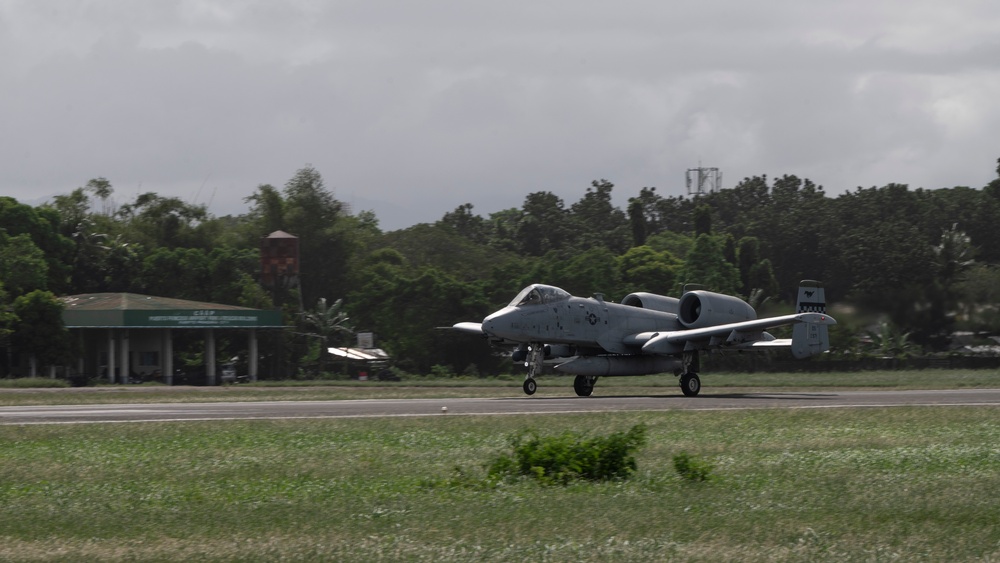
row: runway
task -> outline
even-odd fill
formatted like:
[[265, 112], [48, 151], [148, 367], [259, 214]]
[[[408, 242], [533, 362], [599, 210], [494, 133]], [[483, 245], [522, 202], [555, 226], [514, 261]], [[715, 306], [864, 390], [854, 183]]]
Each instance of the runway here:
[[546, 414], [633, 411], [707, 410], [859, 408], [913, 406], [1000, 406], [1000, 389], [964, 389], [960, 390], [858, 391], [789, 393], [707, 394], [694, 398], [680, 396], [542, 397], [358, 400], [244, 402], [75, 405], [0, 407], [0, 425], [152, 422], [181, 421], [348, 418], [377, 417], [538, 415]]

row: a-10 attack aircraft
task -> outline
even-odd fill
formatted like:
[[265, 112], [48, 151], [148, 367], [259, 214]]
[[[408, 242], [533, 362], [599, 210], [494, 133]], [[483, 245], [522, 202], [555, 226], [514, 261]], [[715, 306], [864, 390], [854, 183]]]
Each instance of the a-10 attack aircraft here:
[[[678, 374], [682, 393], [692, 398], [700, 392], [698, 352], [718, 350], [732, 351], [789, 348], [796, 358], [804, 358], [829, 350], [828, 326], [837, 322], [826, 314], [824, 289], [819, 282], [805, 280], [800, 283], [795, 314], [758, 319], [753, 307], [736, 297], [698, 289], [685, 292], [679, 299], [650, 293], [631, 293], [619, 304], [606, 302], [601, 294], [588, 298], [575, 297], [557, 287], [535, 284], [525, 288], [506, 307], [487, 316], [481, 323], [463, 322], [453, 325], [454, 329], [487, 337], [492, 344], [517, 346], [512, 355], [514, 362], [525, 362], [529, 369], [523, 386], [525, 394], [533, 395], [538, 387], [534, 377], [540, 375], [544, 361], [555, 363], [555, 371], [576, 375], [574, 389], [578, 396], [590, 396], [598, 377], [654, 374], [674, 371]], [[777, 339], [764, 330], [783, 325], [793, 325], [792, 339]]]

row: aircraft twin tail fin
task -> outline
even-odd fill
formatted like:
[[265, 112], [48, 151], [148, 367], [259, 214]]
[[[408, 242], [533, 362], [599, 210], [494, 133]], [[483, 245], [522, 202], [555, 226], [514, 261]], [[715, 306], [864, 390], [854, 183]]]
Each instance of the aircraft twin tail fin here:
[[[805, 323], [798, 323], [793, 326], [791, 351], [794, 357], [801, 359], [827, 351], [830, 347], [828, 326], [823, 324]], [[799, 287], [796, 308], [796, 313], [826, 313], [825, 293], [821, 283], [813, 280], [802, 280]]]

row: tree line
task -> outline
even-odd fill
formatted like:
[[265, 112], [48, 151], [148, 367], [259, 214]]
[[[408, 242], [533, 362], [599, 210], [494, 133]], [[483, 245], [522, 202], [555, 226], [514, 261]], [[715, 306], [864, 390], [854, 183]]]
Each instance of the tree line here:
[[[856, 189], [832, 197], [812, 181], [793, 176], [745, 178], [733, 188], [693, 197], [659, 195], [655, 187], [642, 187], [623, 210], [612, 202], [613, 182], [597, 179], [571, 204], [547, 190], [527, 194], [522, 206], [480, 215], [469, 202], [443, 214], [439, 221], [383, 232], [374, 212], [355, 212], [338, 199], [315, 168], [299, 169], [284, 186], [259, 185], [246, 200], [245, 214], [216, 217], [203, 206], [149, 192], [118, 203], [111, 182], [102, 177], [35, 207], [0, 196], [0, 345], [6, 352], [2, 371], [9, 374], [13, 352], [33, 354], [44, 364], [69, 363], [76, 352], [60, 323], [57, 296], [101, 292], [128, 292], [284, 311], [288, 331], [270, 335], [262, 348], [271, 357], [269, 377], [287, 377], [312, 369], [338, 369], [323, 362], [322, 346], [347, 344], [353, 331], [373, 332], [401, 369], [416, 373], [439, 371], [485, 375], [509, 369], [509, 362], [463, 335], [437, 329], [458, 321], [480, 319], [532, 282], [557, 285], [576, 295], [602, 294], [615, 301], [636, 290], [676, 295], [689, 283], [745, 298], [760, 309], [789, 310], [800, 279], [824, 280], [829, 302], [849, 306], [834, 343], [841, 354], [859, 353], [882, 342], [905, 340], [909, 350], [946, 353], [956, 330], [987, 334], [1000, 330], [1000, 270], [1000, 178], [978, 188], [911, 189], [901, 184]], [[272, 288], [260, 284], [260, 238], [280, 229], [300, 238], [301, 276], [296, 287]]]

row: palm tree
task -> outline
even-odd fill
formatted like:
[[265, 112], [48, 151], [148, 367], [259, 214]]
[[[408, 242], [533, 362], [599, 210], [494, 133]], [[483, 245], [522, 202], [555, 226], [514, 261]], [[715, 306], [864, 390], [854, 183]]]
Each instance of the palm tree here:
[[907, 332], [903, 332], [886, 320], [881, 320], [874, 328], [868, 331], [868, 336], [872, 344], [873, 350], [882, 357], [890, 358], [902, 358], [913, 355], [917, 350], [916, 345], [908, 340], [911, 333]]
[[302, 322], [307, 328], [313, 330], [308, 335], [313, 337], [320, 338], [323, 344], [323, 348], [320, 352], [319, 359], [319, 371], [323, 372], [326, 349], [336, 335], [352, 335], [355, 331], [345, 323], [350, 319], [342, 309], [342, 299], [336, 300], [332, 305], [328, 305], [325, 298], [319, 298], [314, 311], [301, 313]]

